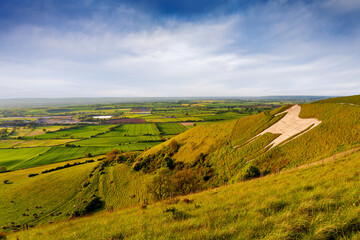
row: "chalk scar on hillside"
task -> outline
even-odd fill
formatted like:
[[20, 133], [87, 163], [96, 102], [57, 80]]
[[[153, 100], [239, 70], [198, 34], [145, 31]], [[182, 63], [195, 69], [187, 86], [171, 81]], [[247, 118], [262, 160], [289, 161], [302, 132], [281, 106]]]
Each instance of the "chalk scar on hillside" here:
[[323, 122], [315, 118], [308, 118], [304, 119], [299, 117], [301, 110], [301, 106], [295, 105], [283, 112], [278, 114], [287, 113], [283, 118], [273, 125], [254, 137], [254, 139], [261, 135], [266, 133], [279, 134], [281, 135], [276, 138], [267, 146], [271, 146], [270, 149], [278, 145], [288, 139], [292, 137], [291, 141], [296, 138], [315, 127]]

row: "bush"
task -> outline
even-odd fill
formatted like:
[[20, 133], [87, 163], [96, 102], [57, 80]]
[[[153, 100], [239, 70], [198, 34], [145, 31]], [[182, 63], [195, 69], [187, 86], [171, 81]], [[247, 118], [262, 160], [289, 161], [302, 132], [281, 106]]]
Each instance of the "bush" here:
[[178, 152], [180, 145], [174, 140], [173, 140], [169, 143], [168, 147], [170, 148], [170, 152], [173, 153], [174, 153]]
[[141, 170], [143, 165], [142, 162], [138, 161], [134, 163], [132, 167], [133, 170], [136, 171], [140, 171]]
[[172, 170], [173, 168], [174, 170], [174, 161], [171, 157], [167, 156], [163, 159], [162, 163], [162, 167], [166, 167]]
[[72, 213], [71, 218], [76, 217], [80, 217], [94, 212], [100, 209], [104, 206], [104, 202], [100, 199], [100, 197], [95, 196], [88, 202], [86, 201], [80, 208], [76, 210]]
[[3, 166], [0, 166], [0, 173], [7, 172], [7, 167]]
[[110, 162], [115, 160], [117, 156], [120, 152], [119, 149], [113, 149], [112, 151], [106, 154], [106, 161], [109, 161]]
[[242, 169], [242, 170], [239, 177], [238, 178], [243, 181], [245, 181], [253, 178], [260, 177], [260, 172], [258, 168], [255, 166], [250, 164], [246, 166]]
[[180, 211], [174, 207], [169, 207], [171, 208], [167, 208], [164, 212], [165, 213], [171, 213], [171, 217], [175, 220], [183, 220], [188, 218], [189, 216], [189, 215], [182, 211]]

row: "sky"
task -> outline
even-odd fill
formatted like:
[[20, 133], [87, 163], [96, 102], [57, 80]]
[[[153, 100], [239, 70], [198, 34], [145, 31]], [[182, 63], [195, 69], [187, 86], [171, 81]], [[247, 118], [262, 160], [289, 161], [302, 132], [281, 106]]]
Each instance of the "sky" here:
[[360, 0], [275, 0], [271, 1], [259, 0], [125, 0], [121, 1], [113, 0], [0, 0], [0, 98], [107, 97], [245, 96], [296, 95], [316, 95], [337, 96], [360, 94]]

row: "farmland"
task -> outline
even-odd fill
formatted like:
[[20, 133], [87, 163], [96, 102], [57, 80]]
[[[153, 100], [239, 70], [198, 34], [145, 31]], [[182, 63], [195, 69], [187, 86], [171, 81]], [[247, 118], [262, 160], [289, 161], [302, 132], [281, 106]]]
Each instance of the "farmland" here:
[[98, 137], [106, 137], [125, 136], [134, 136], [153, 135], [158, 135], [159, 133], [155, 125], [151, 123], [147, 124], [125, 124], [115, 128], [111, 131], [101, 135]]
[[[278, 114], [291, 106], [287, 105], [274, 109], [274, 105], [253, 105], [246, 103], [241, 107], [235, 102], [202, 102], [198, 101], [187, 105], [176, 103], [152, 103], [147, 107], [153, 111], [147, 114], [137, 114], [132, 108], [141, 108], [141, 106], [122, 106], [121, 118], [118, 124], [111, 124], [107, 119], [93, 120], [87, 115], [87, 122], [65, 125], [48, 125], [43, 122], [21, 126], [4, 126], [0, 141], [0, 165], [3, 172], [0, 176], [1, 189], [0, 194], [8, 196], [0, 201], [0, 225], [8, 232], [19, 227], [8, 227], [9, 223], [38, 225], [65, 220], [77, 216], [83, 216], [78, 212], [93, 201], [98, 201], [99, 206], [88, 213], [106, 210], [110, 212], [140, 204], [150, 204], [149, 209], [156, 205], [155, 201], [186, 193], [194, 192], [243, 180], [246, 167], [251, 166], [261, 170], [262, 175], [274, 172], [273, 162], [269, 163], [270, 153], [281, 150], [287, 153], [290, 145], [295, 162], [300, 151], [291, 142], [267, 151], [267, 145], [279, 135], [268, 133], [252, 140], [252, 138], [284, 117], [284, 113]], [[336, 120], [334, 116], [346, 115], [348, 119], [345, 123], [351, 128], [351, 117], [359, 116], [357, 106], [338, 104], [336, 108], [326, 104], [305, 104], [301, 113], [304, 117], [320, 118], [324, 123], [324, 129], [316, 128], [293, 141], [301, 141], [305, 137], [324, 132], [335, 133], [333, 127]], [[314, 148], [309, 148], [309, 152], [312, 156], [311, 161], [351, 148], [358, 139], [356, 134], [346, 130], [343, 137], [331, 142], [332, 151], [323, 151], [320, 140], [314, 141]], [[179, 184], [183, 181], [193, 187], [163, 187], [172, 191], [158, 199], [151, 190], [151, 184], [160, 177], [165, 177], [167, 184]], [[293, 166], [279, 156], [275, 156], [276, 164], [285, 163], [284, 168]], [[80, 106], [72, 117], [86, 115], [88, 110], [80, 113]], [[66, 109], [59, 108], [50, 114], [63, 113]], [[332, 110], [336, 115], [325, 114]], [[126, 121], [131, 118], [140, 121]], [[105, 109], [109, 114], [113, 109]], [[162, 171], [168, 175], [161, 176]], [[23, 193], [16, 196], [17, 191]], [[345, 147], [339, 149], [339, 144]], [[9, 207], [10, 211], [3, 211]], [[40, 211], [37, 204], [41, 205]], [[45, 199], [36, 200], [40, 197]]]
[[29, 148], [9, 149], [0, 149], [0, 157], [1, 155], [0, 161], [0, 165], [6, 167], [11, 170], [11, 169], [15, 169], [20, 167], [20, 165], [22, 165], [29, 160], [38, 156], [44, 153], [50, 149], [50, 147], [38, 147], [34, 148]]
[[[4, 118], [0, 121], [6, 124], [2, 131], [0, 142], [0, 165], [12, 170], [31, 167], [84, 157], [86, 153], [94, 156], [104, 154], [113, 149], [118, 149], [123, 152], [144, 150], [160, 143], [197, 125], [244, 117], [266, 109], [272, 109], [281, 102], [267, 102], [255, 101], [251, 102], [240, 100], [216, 100], [212, 101], [198, 100], [189, 100], [187, 101], [132, 103], [113, 104], [98, 106], [69, 106], [27, 109], [5, 109], [0, 112]], [[49, 118], [56, 116], [62, 117], [67, 116], [78, 120], [81, 124], [51, 125], [33, 122], [36, 116], [41, 116]], [[149, 123], [108, 125], [105, 120], [93, 119], [91, 115], [105, 115], [111, 115], [116, 119], [140, 119]], [[150, 114], [139, 114], [131, 109], [148, 109]], [[7, 122], [6, 117], [12, 118], [14, 122]], [[21, 124], [22, 118], [27, 123]], [[85, 124], [80, 121], [87, 121]]]
[[181, 133], [185, 131], [186, 129], [185, 127], [178, 123], [158, 123], [156, 124], [161, 134], [166, 135], [173, 135]]
[[67, 138], [78, 139], [85, 138], [89, 138], [96, 135], [103, 133], [109, 130], [109, 128], [113, 127], [115, 125], [103, 125], [99, 126], [86, 126], [76, 127], [69, 129], [61, 130], [53, 132], [51, 132], [35, 137], [38, 139], [50, 139]]
[[121, 136], [119, 137], [100, 137], [88, 139], [76, 142], [76, 145], [81, 146], [116, 146], [121, 145], [127, 143], [148, 142], [159, 142], [161, 137], [157, 136]]

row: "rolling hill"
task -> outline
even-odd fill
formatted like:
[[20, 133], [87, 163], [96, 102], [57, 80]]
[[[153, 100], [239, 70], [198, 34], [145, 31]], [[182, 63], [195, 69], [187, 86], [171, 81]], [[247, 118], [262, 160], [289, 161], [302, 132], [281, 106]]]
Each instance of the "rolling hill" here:
[[[230, 238], [251, 239], [357, 239], [360, 225], [357, 219], [359, 193], [356, 188], [359, 177], [357, 172], [360, 156], [356, 151], [360, 146], [360, 108], [356, 103], [357, 96], [338, 98], [293, 106], [287, 105], [277, 109], [238, 119], [197, 126], [145, 151], [127, 155], [115, 153], [104, 160], [85, 162], [81, 160], [58, 163], [0, 174], [0, 195], [5, 197], [0, 199], [0, 226], [6, 227], [4, 231], [17, 230], [10, 225], [54, 225], [38, 227], [9, 236], [10, 239], [44, 239], [50, 237], [54, 239], [92, 239], [121, 239], [126, 238], [145, 239], [226, 239]], [[180, 194], [172, 189], [159, 200], [168, 199], [156, 204], [149, 189], [149, 183], [157, 181], [169, 182], [187, 178], [196, 180], [196, 188], [187, 182], [193, 188], [183, 192], [190, 193], [216, 187], [221, 187], [185, 197], [171, 198]], [[91, 217], [79, 218], [81, 210], [97, 206], [86, 214], [98, 213]], [[68, 162], [72, 166], [45, 173], [41, 172], [65, 166]], [[245, 182], [241, 181], [260, 176], [265, 177]], [[58, 224], [52, 224], [58, 221], [64, 221]], [[59, 228], [67, 234], [62, 234]], [[349, 157], [343, 156], [352, 153]]]

